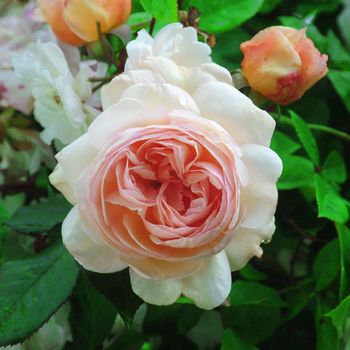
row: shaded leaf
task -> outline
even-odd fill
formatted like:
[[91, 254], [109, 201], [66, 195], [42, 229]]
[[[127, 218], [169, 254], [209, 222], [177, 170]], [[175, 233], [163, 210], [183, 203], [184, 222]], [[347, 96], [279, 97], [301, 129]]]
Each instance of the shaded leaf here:
[[18, 209], [10, 219], [6, 223], [10, 228], [18, 232], [26, 234], [39, 233], [46, 232], [63, 221], [71, 208], [71, 206], [63, 196], [58, 195], [50, 197], [46, 200], [43, 200], [39, 203], [33, 203], [28, 206]]
[[126, 324], [131, 327], [134, 315], [138, 308], [144, 302], [131, 290], [130, 279], [128, 269], [123, 270], [123, 271], [111, 274], [110, 273], [106, 274], [95, 273], [90, 271], [85, 271], [86, 274], [89, 280], [109, 301], [113, 303], [117, 311], [122, 317]]
[[323, 247], [319, 252], [314, 262], [313, 267], [313, 272], [316, 282], [316, 290], [320, 291], [326, 288], [336, 277], [338, 273], [339, 269], [339, 246], [338, 241], [339, 240], [335, 239]]
[[87, 279], [84, 275], [82, 275], [70, 301], [71, 307], [70, 322], [73, 334], [74, 342], [72, 348], [79, 350], [81, 349], [92, 350], [96, 349], [109, 336], [116, 317], [116, 310], [113, 304], [104, 297]]
[[0, 270], [0, 346], [5, 345], [19, 343], [28, 337], [47, 321], [52, 314], [65, 302], [71, 293], [75, 285], [78, 274], [78, 267], [71, 255], [67, 252], [62, 244], [58, 244], [39, 255], [29, 259], [8, 262], [3, 265]]

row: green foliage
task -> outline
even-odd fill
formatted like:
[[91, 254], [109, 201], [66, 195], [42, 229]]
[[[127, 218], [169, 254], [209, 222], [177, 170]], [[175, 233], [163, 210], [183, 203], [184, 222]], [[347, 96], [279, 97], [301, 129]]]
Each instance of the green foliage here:
[[141, 3], [146, 12], [149, 12], [155, 19], [160, 20], [164, 24], [178, 21], [177, 4], [177, 0], [140, 0]]
[[83, 274], [80, 279], [71, 299], [71, 315], [70, 320], [73, 333], [74, 342], [71, 348], [79, 350], [80, 349], [93, 350], [100, 346], [103, 342], [110, 334], [112, 328], [116, 317], [116, 310], [112, 303], [107, 300], [86, 278]]
[[50, 197], [46, 200], [43, 200], [39, 203], [33, 203], [28, 206], [18, 209], [6, 223], [10, 228], [18, 232], [28, 234], [47, 232], [56, 225], [61, 223], [68, 213], [71, 207], [71, 206], [61, 195], [57, 195]]
[[[224, 309], [224, 315], [226, 323], [235, 328], [244, 342], [253, 345], [271, 336], [280, 323], [281, 319], [281, 308], [284, 304], [277, 291], [264, 285], [254, 282], [242, 281], [238, 281], [232, 284], [232, 288], [229, 299], [231, 306]], [[251, 332], [251, 328], [256, 331]], [[242, 325], [247, 325], [246, 327]]]
[[339, 244], [337, 238], [327, 244], [320, 250], [315, 259], [313, 266], [313, 272], [316, 283], [316, 290], [320, 291], [328, 287], [331, 282], [335, 279], [338, 273], [339, 269]]
[[[328, 55], [329, 74], [299, 100], [288, 106], [276, 106], [270, 101], [260, 103], [276, 119], [276, 127], [270, 146], [283, 160], [283, 173], [278, 181], [279, 199], [276, 215], [276, 232], [270, 244], [262, 246], [264, 253], [260, 259], [254, 258], [242, 269], [232, 274], [232, 289], [227, 302], [212, 311], [199, 310], [190, 299], [181, 296], [174, 305], [162, 306], [147, 305], [131, 291], [128, 269], [112, 274], [101, 274], [84, 270], [79, 274], [79, 267], [61, 243], [57, 243], [60, 227], [71, 206], [61, 195], [54, 194], [47, 178], [51, 170], [43, 164], [37, 173], [12, 185], [3, 181], [3, 167], [6, 162], [0, 153], [0, 346], [23, 341], [40, 328], [61, 305], [69, 301], [70, 309], [69, 319], [73, 340], [66, 345], [65, 350], [125, 350], [197, 349], [246, 350], [271, 349], [296, 350], [341, 350], [350, 348], [350, 231], [349, 226], [350, 194], [348, 173], [350, 161], [349, 143], [350, 121], [350, 0], [211, 0], [132, 0], [133, 10], [127, 22], [133, 38], [140, 29], [148, 30], [154, 25], [154, 34], [165, 25], [179, 20], [178, 8], [187, 11], [194, 6], [200, 13], [199, 19], [191, 18], [193, 24], [198, 24], [203, 42], [206, 34], [215, 34], [216, 43], [212, 48], [213, 61], [236, 73], [241, 67], [242, 55], [239, 45], [267, 26], [282, 25], [305, 30], [322, 54]], [[106, 35], [109, 57], [118, 60], [124, 55], [126, 42], [111, 33]], [[85, 59], [107, 57], [103, 46], [99, 41], [80, 50]], [[33, 121], [32, 116], [20, 115], [16, 120], [17, 126], [27, 128]], [[3, 119], [9, 120], [14, 111], [6, 108], [0, 116], [0, 140], [3, 132]], [[109, 64], [108, 75], [117, 74], [119, 66]], [[242, 87], [241, 92], [250, 95], [249, 87]]]
[[345, 106], [350, 113], [350, 71], [331, 70], [328, 74], [328, 76], [332, 83], [335, 89], [341, 98]]
[[300, 140], [308, 155], [312, 161], [315, 165], [319, 165], [319, 152], [316, 141], [306, 122], [301, 118], [294, 112], [290, 111], [291, 118], [294, 124], [295, 129]]
[[318, 208], [318, 213], [319, 217], [327, 218], [334, 221], [338, 223], [346, 223], [349, 218], [349, 212], [347, 203], [337, 192], [321, 175], [315, 174], [315, 178], [316, 196]]
[[190, 5], [199, 9], [201, 16], [200, 27], [205, 30], [211, 33], [216, 33], [230, 30], [238, 26], [256, 14], [263, 3], [263, 0], [215, 0], [211, 1], [201, 0], [191, 0]]
[[[290, 155], [282, 158], [284, 166], [282, 174], [278, 182], [278, 188], [282, 190], [295, 189], [306, 186], [312, 186], [313, 183], [314, 167], [311, 161], [303, 157], [295, 155]], [[302, 171], [299, 170], [302, 169]]]
[[128, 270], [124, 270], [124, 271], [112, 274], [101, 274], [85, 271], [90, 282], [115, 306], [117, 311], [122, 317], [126, 324], [131, 327], [135, 313], [142, 303], [142, 300], [132, 292], [130, 282], [129, 274]]
[[343, 158], [340, 153], [336, 151], [332, 151], [327, 157], [324, 164], [322, 172], [322, 174], [326, 180], [332, 183], [341, 184], [345, 182], [347, 177], [347, 175], [345, 163]]
[[30, 259], [7, 262], [0, 268], [0, 346], [11, 344], [15, 344], [22, 341], [28, 337], [40, 327], [67, 299], [70, 295], [75, 285], [78, 274], [78, 268], [74, 260], [71, 256], [64, 248], [62, 244], [58, 244], [39, 255]]

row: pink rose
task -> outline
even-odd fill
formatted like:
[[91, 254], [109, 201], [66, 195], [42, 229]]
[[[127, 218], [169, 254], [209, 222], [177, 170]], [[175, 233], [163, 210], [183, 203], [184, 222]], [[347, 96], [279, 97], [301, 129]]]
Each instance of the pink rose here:
[[323, 77], [328, 73], [327, 63], [328, 57], [317, 50], [311, 40], [307, 38], [305, 29], [297, 30], [293, 28], [278, 26], [273, 26], [261, 31], [248, 41], [241, 44], [241, 49], [244, 55], [242, 63], [242, 69], [247, 80], [252, 88], [264, 96], [282, 105], [288, 104], [297, 100], [310, 88]]
[[276, 181], [281, 172], [281, 162], [278, 156], [268, 148], [275, 123], [273, 119], [232, 86], [226, 83], [215, 81], [204, 82], [191, 95], [183, 89], [168, 83], [157, 73], [147, 70], [130, 70], [112, 83], [115, 95], [107, 88], [108, 98], [103, 98], [105, 111], [93, 121], [87, 133], [65, 148], [57, 155], [58, 165], [49, 179], [74, 205], [62, 226], [63, 241], [76, 260], [87, 269], [103, 273], [119, 271], [129, 267], [132, 289], [147, 302], [160, 305], [171, 304], [182, 294], [192, 299], [201, 308], [210, 309], [220, 305], [227, 297], [231, 288], [231, 272], [244, 266], [251, 257], [262, 255], [261, 242], [270, 239], [274, 231], [274, 216], [277, 200]]

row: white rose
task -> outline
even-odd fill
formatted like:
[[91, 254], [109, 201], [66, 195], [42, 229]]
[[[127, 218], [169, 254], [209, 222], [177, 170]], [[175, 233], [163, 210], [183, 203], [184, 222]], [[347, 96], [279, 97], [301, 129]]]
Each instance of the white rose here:
[[[76, 260], [87, 269], [103, 273], [119, 271], [129, 267], [133, 291], [147, 302], [160, 305], [171, 304], [182, 294], [192, 298], [198, 307], [209, 309], [220, 305], [229, 294], [231, 286], [231, 272], [243, 267], [252, 256], [262, 256], [261, 241], [269, 241], [274, 231], [274, 216], [277, 200], [276, 182], [282, 170], [281, 160], [269, 147], [275, 124], [273, 119], [227, 82], [223, 82], [213, 76], [203, 80], [202, 65], [210, 61], [209, 48], [198, 43], [190, 32], [176, 24], [159, 31], [153, 44], [137, 45], [133, 42], [128, 45], [145, 51], [140, 60], [130, 61], [129, 68], [102, 91], [105, 111], [90, 125], [87, 133], [57, 154], [58, 166], [49, 179], [75, 206], [64, 221], [62, 229], [63, 241]], [[192, 51], [192, 60], [185, 68], [191, 70], [191, 74], [180, 75], [178, 81], [185, 83], [177, 86], [169, 83], [166, 76], [154, 70], [131, 68], [148, 56], [153, 59], [158, 52], [158, 44], [161, 53], [170, 57], [172, 64], [185, 64], [182, 56]], [[196, 84], [192, 85], [186, 80], [191, 75]], [[215, 71], [224, 70], [216, 66]]]
[[14, 55], [13, 60], [13, 65], [17, 74], [30, 89], [35, 101], [34, 104], [34, 115], [38, 122], [42, 125], [44, 129], [41, 136], [45, 143], [51, 143], [55, 138], [65, 145], [73, 141], [85, 132], [89, 124], [96, 114], [96, 110], [87, 103], [92, 94], [92, 85], [88, 79], [95, 74], [86, 63], [80, 63], [80, 69], [75, 76], [71, 73], [70, 68], [62, 51], [58, 46], [52, 43], [43, 43], [39, 42], [20, 54]]

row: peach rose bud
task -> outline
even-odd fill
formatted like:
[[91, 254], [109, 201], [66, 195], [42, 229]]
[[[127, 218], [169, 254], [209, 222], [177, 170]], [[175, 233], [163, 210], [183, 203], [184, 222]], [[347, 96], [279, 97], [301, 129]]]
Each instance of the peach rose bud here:
[[302, 95], [318, 81], [326, 75], [328, 71], [327, 64], [328, 56], [319, 52], [312, 41], [306, 37], [306, 29], [297, 30], [293, 28], [280, 26], [273, 26], [261, 31], [248, 41], [242, 43], [240, 47], [244, 57], [242, 64], [242, 70], [251, 87], [264, 96], [280, 104], [285, 105], [295, 101], [302, 97]]
[[97, 22], [100, 23], [102, 32], [105, 33], [124, 23], [130, 14], [131, 10], [131, 0], [37, 0], [45, 18], [55, 34], [60, 40], [68, 44], [78, 46], [88, 42], [94, 41], [98, 39]]

